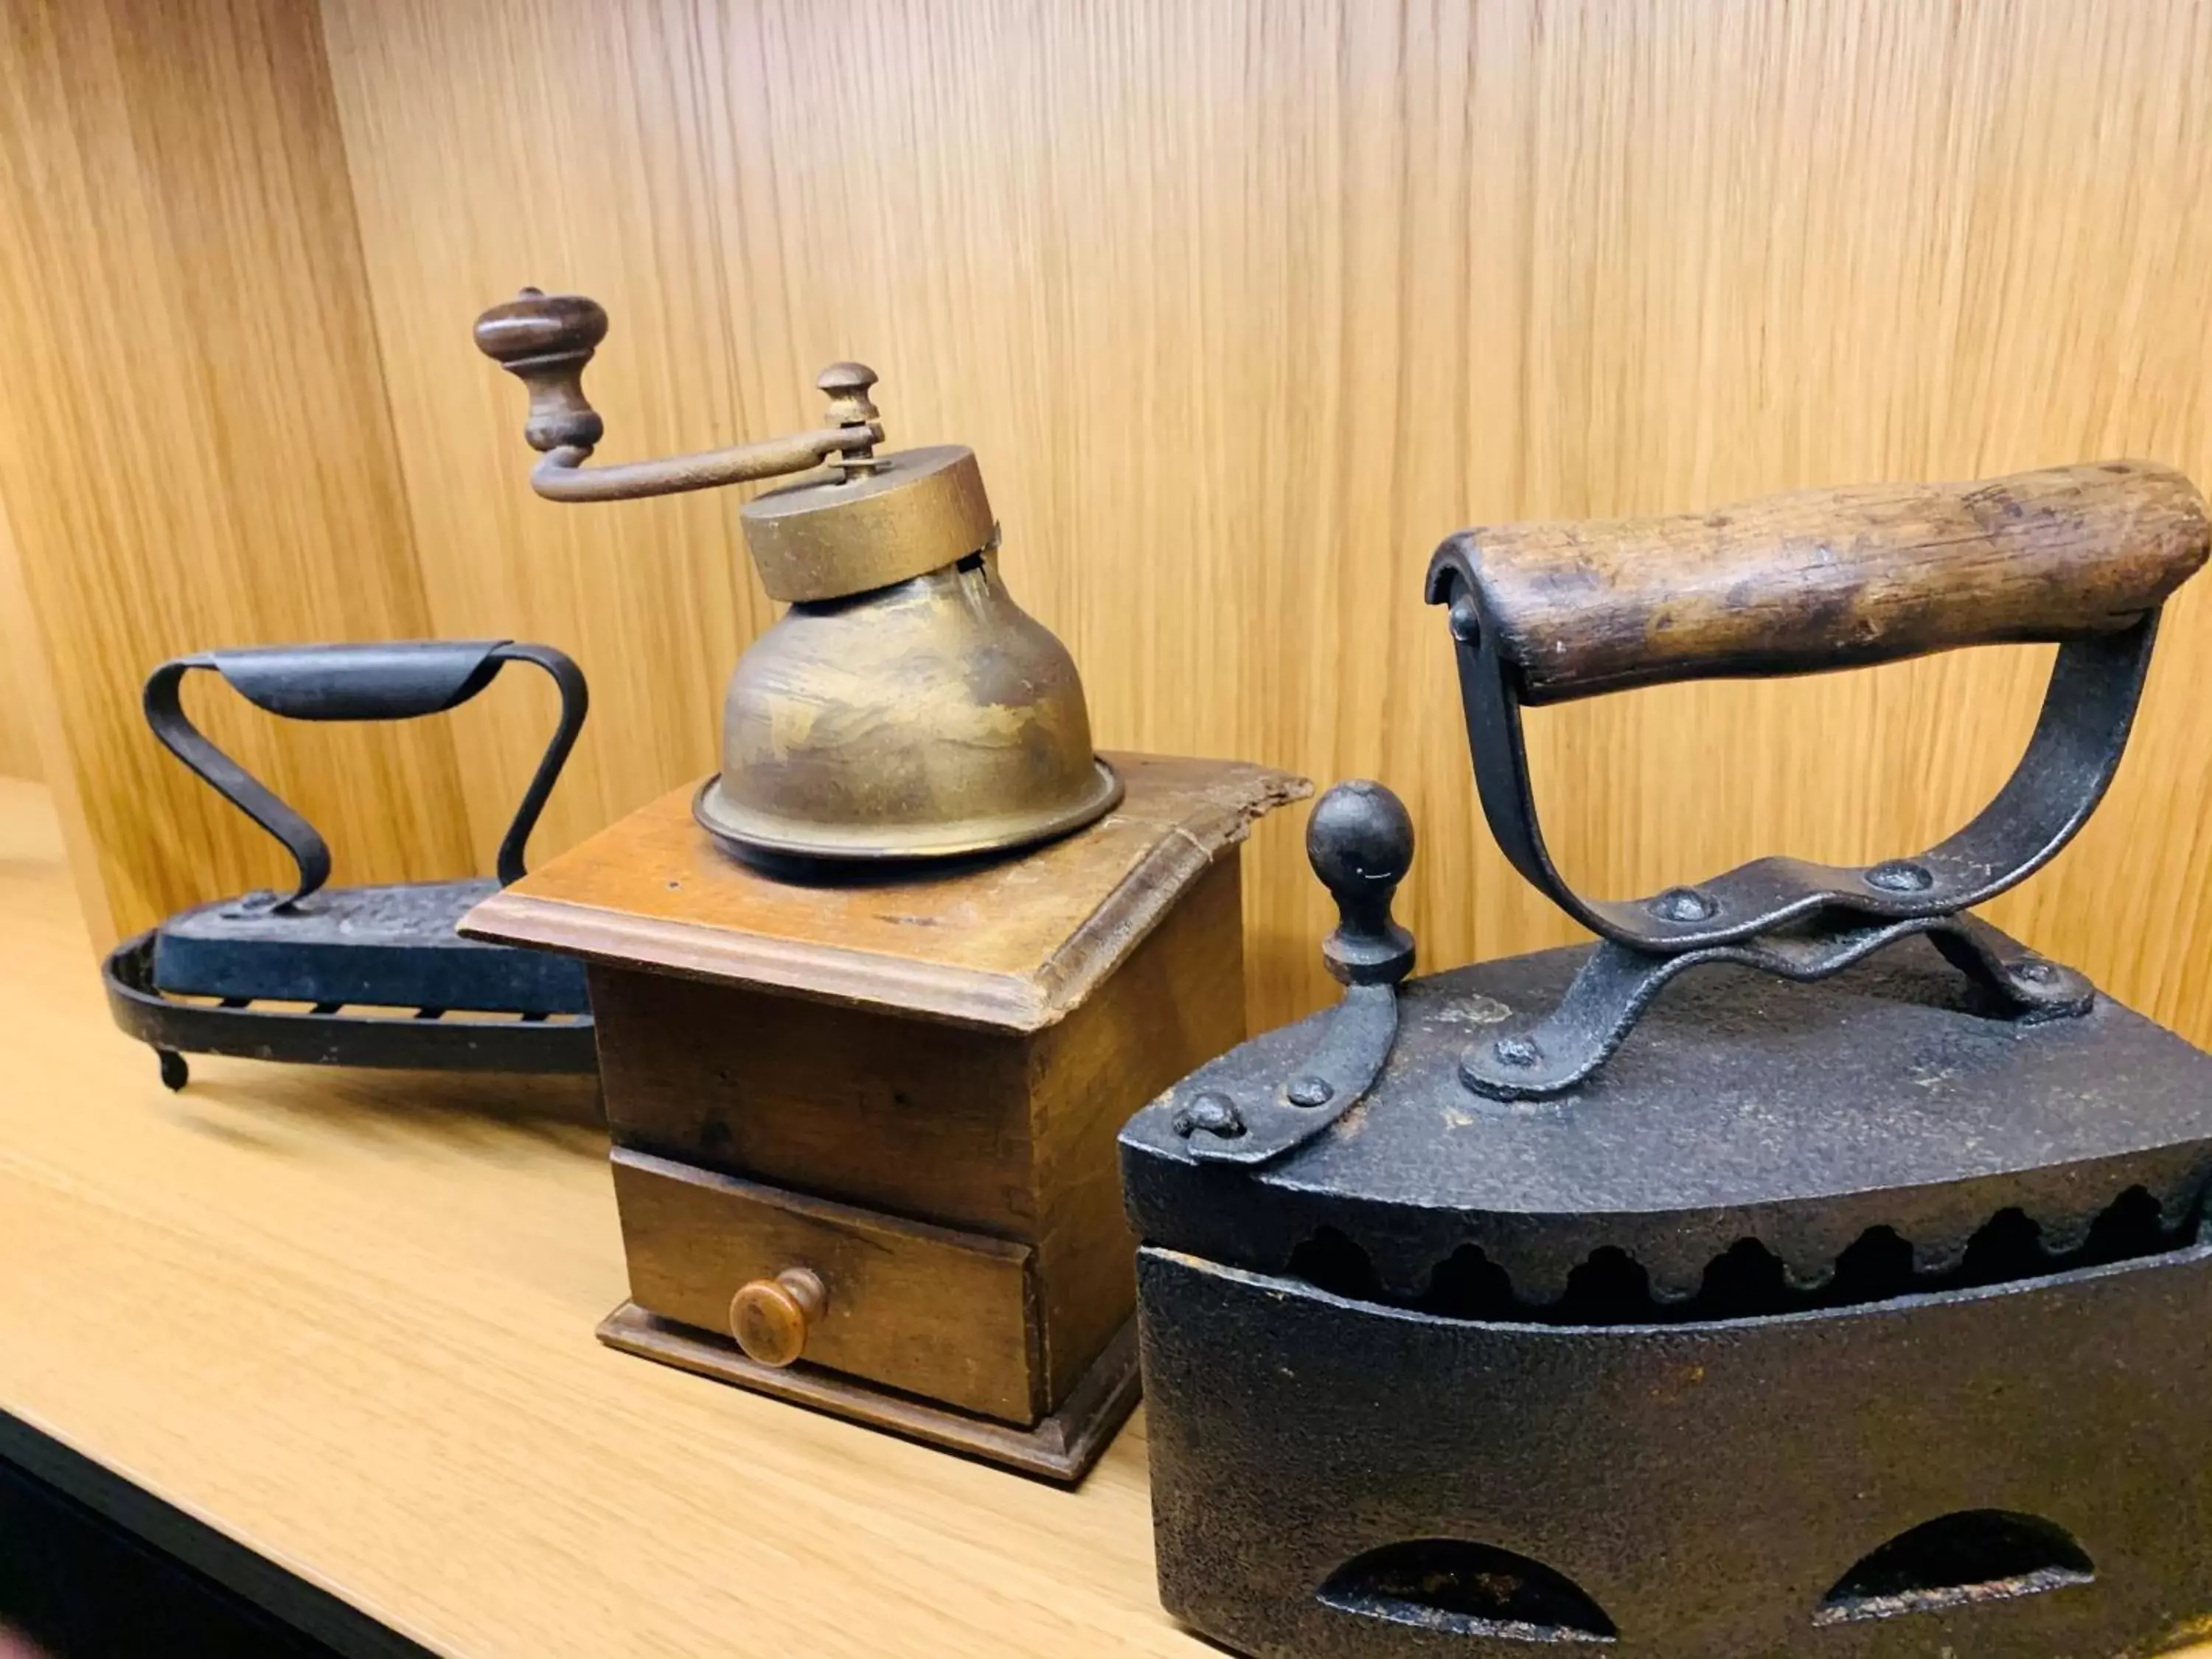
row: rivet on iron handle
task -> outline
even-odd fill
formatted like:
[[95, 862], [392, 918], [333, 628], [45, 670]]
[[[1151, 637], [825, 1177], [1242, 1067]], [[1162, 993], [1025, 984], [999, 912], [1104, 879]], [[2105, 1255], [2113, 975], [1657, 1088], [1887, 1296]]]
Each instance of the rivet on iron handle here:
[[[2057, 854], [2096, 808], [2124, 753], [2166, 598], [2203, 562], [2212, 538], [2202, 499], [2181, 474], [2140, 462], [2051, 469], [1982, 483], [1807, 492], [1701, 515], [1610, 524], [1507, 526], [1462, 532], [1440, 546], [1428, 572], [1428, 599], [1448, 608], [1479, 794], [1494, 837], [1522, 877], [1603, 940], [1555, 1011], [1469, 1047], [1462, 1066], [1468, 1086], [1498, 1098], [1540, 1097], [1575, 1086], [1605, 1061], [1666, 980], [1704, 962], [1734, 962], [1800, 981], [1826, 977], [1898, 939], [1920, 933], [2028, 1018], [2082, 1012], [2094, 995], [2081, 975], [2036, 957], [1962, 911], [2012, 887]], [[1885, 662], [1965, 645], [2026, 641], [2060, 644], [2034, 736], [2010, 779], [1966, 828], [1926, 852], [1856, 870], [1773, 857], [1638, 902], [1589, 901], [1566, 885], [1545, 847], [1528, 779], [1520, 708], [1685, 678], [1798, 673]]]
[[1380, 783], [1356, 779], [1325, 793], [1309, 819], [1306, 841], [1309, 861], [1337, 903], [1340, 924], [1323, 944], [1322, 958], [1331, 975], [1347, 988], [1324, 1020], [1320, 1038], [1264, 1099], [1238, 1100], [1217, 1090], [1200, 1090], [1177, 1102], [1171, 1122], [1196, 1160], [1249, 1165], [1263, 1163], [1313, 1139], [1363, 1098], [1382, 1071], [1395, 1040], [1398, 1016], [1395, 988], [1415, 964], [1415, 940], [1391, 915], [1392, 898], [1410, 866], [1414, 849], [1413, 825], [1400, 799]]

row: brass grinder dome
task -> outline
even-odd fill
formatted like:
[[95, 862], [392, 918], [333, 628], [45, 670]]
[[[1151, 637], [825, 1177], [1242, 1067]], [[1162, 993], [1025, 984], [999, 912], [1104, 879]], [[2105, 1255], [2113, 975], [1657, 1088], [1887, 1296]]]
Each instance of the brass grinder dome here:
[[1093, 755], [1086, 703], [1075, 665], [1061, 642], [1012, 601], [997, 572], [996, 530], [973, 453], [963, 447], [941, 447], [885, 456], [866, 477], [823, 475], [763, 495], [741, 510], [748, 544], [770, 595], [792, 605], [745, 654], [727, 683], [722, 729], [723, 771], [702, 789], [694, 807], [700, 823], [738, 851], [788, 857], [877, 859], [957, 856], [1019, 847], [1083, 826], [1109, 811], [1122, 793], [1118, 777]]
[[820, 429], [707, 453], [617, 465], [585, 466], [604, 427], [580, 392], [580, 372], [606, 331], [605, 313], [590, 300], [528, 290], [478, 320], [477, 343], [531, 388], [527, 441], [542, 453], [532, 487], [556, 501], [604, 501], [698, 489], [827, 467], [747, 503], [739, 513], [748, 546], [769, 595], [791, 608], [744, 653], [726, 689], [720, 769], [697, 793], [694, 816], [731, 852], [774, 860], [930, 860], [1010, 850], [1078, 829], [1109, 811], [1123, 793], [1115, 770], [1095, 756], [1081, 681], [1065, 647], [1011, 599], [996, 568], [999, 535], [973, 452], [955, 445], [876, 455], [883, 428], [868, 393], [877, 377], [864, 364], [835, 363], [818, 377], [830, 417]]

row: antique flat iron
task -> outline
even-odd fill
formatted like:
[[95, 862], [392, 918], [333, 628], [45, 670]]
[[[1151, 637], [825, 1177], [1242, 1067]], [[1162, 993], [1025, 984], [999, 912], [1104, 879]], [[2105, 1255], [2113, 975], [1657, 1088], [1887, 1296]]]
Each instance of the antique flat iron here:
[[[584, 976], [574, 961], [459, 938], [455, 925], [478, 901], [523, 875], [525, 846], [586, 717], [587, 686], [572, 659], [550, 646], [488, 640], [277, 647], [201, 653], [162, 663], [147, 680], [143, 703], [154, 735], [183, 763], [282, 844], [297, 867], [290, 891], [256, 891], [186, 909], [117, 948], [103, 967], [112, 1013], [125, 1031], [155, 1048], [167, 1086], [179, 1090], [189, 1079], [186, 1052], [363, 1066], [591, 1073], [597, 1066]], [[179, 690], [187, 673], [211, 671], [253, 706], [281, 717], [310, 720], [400, 720], [447, 711], [474, 698], [508, 662], [527, 662], [547, 672], [561, 693], [560, 722], [497, 851], [498, 878], [331, 888], [329, 846], [311, 823], [201, 733], [184, 712]]]
[[[1414, 947], [1389, 910], [1413, 852], [1405, 810], [1378, 784], [1340, 785], [1315, 810], [1307, 846], [1341, 914], [1323, 957], [1346, 991], [1336, 1007], [1232, 1049], [1141, 1110], [1122, 1133], [1125, 1194], [1139, 1236], [1143, 1363], [1162, 1600], [1204, 1633], [1252, 1655], [1507, 1655], [1543, 1644], [1600, 1643], [1625, 1656], [1948, 1656], [1955, 1659], [2155, 1653], [2212, 1632], [2212, 1422], [2203, 1382], [2212, 1364], [2212, 1058], [1968, 913], [2053, 858], [2095, 808], [2122, 756], [2166, 598], [2203, 562], [2212, 533], [2197, 490], [2166, 468], [2115, 462], [1965, 485], [1816, 492], [1672, 520], [1479, 528], [1446, 541], [1427, 577], [1455, 644], [1480, 797], [1508, 859], [1599, 942], [1409, 979]], [[1519, 707], [1698, 676], [1796, 673], [1900, 659], [1954, 646], [2027, 640], [2059, 644], [2041, 716], [2016, 772], [1966, 829], [1925, 852], [1849, 870], [1777, 857], [1632, 902], [1589, 902], [1567, 888], [1546, 854], [1524, 764]]]
[[586, 298], [530, 290], [484, 313], [475, 330], [479, 347], [530, 387], [526, 441], [544, 455], [532, 474], [538, 494], [561, 501], [604, 501], [696, 489], [826, 468], [745, 503], [738, 517], [766, 592], [790, 608], [739, 659], [725, 693], [721, 770], [699, 790], [694, 816], [727, 850], [760, 863], [936, 859], [1006, 851], [1069, 832], [1102, 817], [1121, 798], [1121, 781], [1093, 751], [1086, 705], [1074, 665], [1060, 642], [1015, 605], [998, 575], [999, 534], [973, 452], [957, 445], [876, 454], [884, 430], [869, 393], [878, 377], [860, 363], [834, 363], [817, 380], [830, 404], [821, 428], [696, 455], [606, 466], [586, 465], [605, 427], [583, 395], [580, 377], [608, 327], [605, 310]]

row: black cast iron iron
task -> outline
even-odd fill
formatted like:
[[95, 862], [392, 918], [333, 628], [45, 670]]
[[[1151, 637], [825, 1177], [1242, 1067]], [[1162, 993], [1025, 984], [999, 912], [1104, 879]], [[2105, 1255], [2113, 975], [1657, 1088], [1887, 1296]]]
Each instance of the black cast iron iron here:
[[[149, 724], [164, 747], [284, 846], [297, 870], [289, 891], [260, 890], [184, 910], [118, 948], [103, 966], [111, 1008], [120, 1027], [156, 1049], [165, 1084], [175, 1090], [189, 1080], [185, 1053], [212, 1053], [288, 1061], [372, 1066], [589, 1073], [597, 1068], [588, 1006], [579, 964], [552, 956], [460, 939], [455, 924], [481, 897], [523, 875], [526, 843], [586, 719], [587, 688], [572, 659], [548, 646], [493, 641], [279, 647], [198, 653], [164, 663], [149, 678], [143, 699]], [[279, 716], [307, 720], [400, 720], [447, 711], [473, 698], [512, 660], [544, 668], [561, 693], [561, 720], [497, 851], [498, 878], [331, 888], [329, 848], [314, 826], [202, 734], [183, 711], [179, 688], [187, 672], [212, 670], [252, 705]]]
[[[1601, 942], [1409, 979], [1413, 944], [1389, 912], [1413, 849], [1404, 808], [1379, 784], [1340, 785], [1316, 807], [1307, 848], [1340, 912], [1323, 957], [1346, 992], [1335, 1007], [1246, 1042], [1145, 1108], [1122, 1133], [1125, 1194], [1140, 1240], [1139, 1304], [1162, 1599], [1203, 1632], [1252, 1655], [1498, 1655], [1583, 1643], [1653, 1659], [1815, 1655], [2020, 1659], [2155, 1653], [2212, 1632], [2212, 1560], [2196, 1523], [2212, 1503], [2212, 1413], [2203, 1405], [2212, 1313], [2212, 1059], [1963, 911], [2054, 856], [2091, 812], [2118, 763], [2154, 635], [2157, 605], [2066, 632], [2037, 732], [2012, 780], [1967, 829], [1928, 853], [1851, 872], [1775, 859], [1634, 905], [1581, 901], [1552, 870], [1529, 799], [1516, 711], [1531, 680], [1498, 647], [1480, 538], [1473, 532], [1439, 550], [1429, 597], [1449, 608], [1484, 806], [1509, 858]], [[2202, 562], [2209, 532], [2191, 490], [2182, 547], [2163, 593]]]

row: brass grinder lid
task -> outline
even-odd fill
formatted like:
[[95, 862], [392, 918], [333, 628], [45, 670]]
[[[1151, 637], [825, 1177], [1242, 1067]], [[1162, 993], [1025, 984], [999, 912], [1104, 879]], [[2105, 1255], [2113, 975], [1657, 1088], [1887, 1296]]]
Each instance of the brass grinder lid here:
[[889, 586], [953, 563], [986, 547], [993, 538], [994, 520], [975, 455], [964, 446], [951, 445], [894, 452], [817, 472], [747, 502], [739, 515], [749, 549], [769, 598], [785, 604], [818, 602]]

